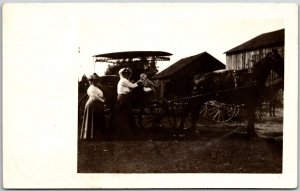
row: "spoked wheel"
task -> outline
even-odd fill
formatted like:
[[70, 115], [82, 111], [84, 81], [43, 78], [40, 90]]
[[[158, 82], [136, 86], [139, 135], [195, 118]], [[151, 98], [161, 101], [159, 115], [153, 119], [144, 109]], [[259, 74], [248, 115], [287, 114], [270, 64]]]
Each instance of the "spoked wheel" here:
[[227, 122], [229, 121], [239, 113], [239, 108], [237, 105], [231, 104], [227, 104], [218, 102], [214, 100], [212, 100], [207, 102], [201, 107], [200, 114], [204, 117], [216, 122], [221, 123]]
[[165, 128], [169, 128], [173, 127], [174, 123], [174, 118], [170, 112], [169, 111], [167, 102], [164, 99], [160, 98], [155, 98], [157, 99], [152, 100], [148, 103], [144, 104], [139, 110], [138, 115], [138, 123], [141, 128], [144, 129]]
[[180, 126], [182, 111], [182, 104], [184, 103], [180, 102], [172, 102], [169, 106], [169, 112], [172, 113], [173, 125], [172, 127], [175, 128], [179, 128]]

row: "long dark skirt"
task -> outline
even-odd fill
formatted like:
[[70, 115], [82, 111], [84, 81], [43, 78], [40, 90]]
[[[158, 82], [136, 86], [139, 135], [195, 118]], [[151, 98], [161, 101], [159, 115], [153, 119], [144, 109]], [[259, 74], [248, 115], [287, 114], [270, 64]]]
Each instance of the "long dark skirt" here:
[[105, 124], [104, 105], [101, 101], [91, 98], [90, 97], [85, 106], [84, 116], [82, 125], [80, 133], [80, 139], [85, 140], [103, 140], [105, 137]]
[[110, 120], [110, 137], [113, 139], [129, 139], [133, 137], [136, 129], [136, 126], [133, 114], [132, 113], [132, 107], [130, 99], [130, 96], [127, 94], [119, 94], [117, 98], [117, 102], [116, 102], [112, 111], [111, 117]]

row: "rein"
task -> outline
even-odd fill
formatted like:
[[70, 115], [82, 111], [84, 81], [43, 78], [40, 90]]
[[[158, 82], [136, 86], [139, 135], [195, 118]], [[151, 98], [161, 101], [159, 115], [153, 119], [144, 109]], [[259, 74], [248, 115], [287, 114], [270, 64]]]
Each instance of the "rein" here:
[[224, 90], [217, 91], [201, 94], [199, 94], [191, 96], [180, 98], [175, 99], [167, 101], [169, 102], [169, 103], [181, 101], [191, 100], [197, 98], [209, 95], [217, 94], [231, 91], [241, 89], [257, 86], [258, 86], [258, 83], [252, 83], [250, 84], [245, 86], [241, 86], [237, 88], [232, 88]]

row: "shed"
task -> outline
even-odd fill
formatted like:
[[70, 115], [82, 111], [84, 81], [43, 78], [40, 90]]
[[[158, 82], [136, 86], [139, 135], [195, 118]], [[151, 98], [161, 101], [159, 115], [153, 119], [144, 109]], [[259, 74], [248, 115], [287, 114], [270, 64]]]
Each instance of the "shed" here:
[[191, 91], [193, 87], [193, 80], [195, 75], [201, 73], [214, 71], [215, 70], [224, 69], [225, 65], [221, 62], [208, 53], [203, 51], [202, 53], [192, 56], [181, 59], [175, 63], [164, 70], [153, 76], [154, 79], [158, 79], [160, 82], [161, 96], [166, 97], [174, 97], [188, 95]]

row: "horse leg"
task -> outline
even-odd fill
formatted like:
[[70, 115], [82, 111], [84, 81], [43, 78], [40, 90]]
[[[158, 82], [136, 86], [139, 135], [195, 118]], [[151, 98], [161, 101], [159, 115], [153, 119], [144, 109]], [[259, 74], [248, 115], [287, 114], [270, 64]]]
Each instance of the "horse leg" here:
[[[201, 103], [203, 102], [199, 102], [197, 99], [197, 101], [193, 101], [186, 103], [182, 109], [182, 113], [180, 125], [180, 129], [184, 134], [187, 133], [191, 135], [193, 135], [196, 131], [196, 124], [198, 120], [200, 108], [201, 108]], [[187, 123], [187, 118], [190, 113], [191, 117], [188, 122]], [[190, 126], [187, 126], [188, 125]]]
[[247, 115], [248, 119], [247, 130], [247, 134], [249, 137], [253, 137], [257, 136], [256, 131], [255, 133], [255, 128], [254, 124], [255, 120], [255, 107], [251, 104], [250, 103], [247, 107]]

